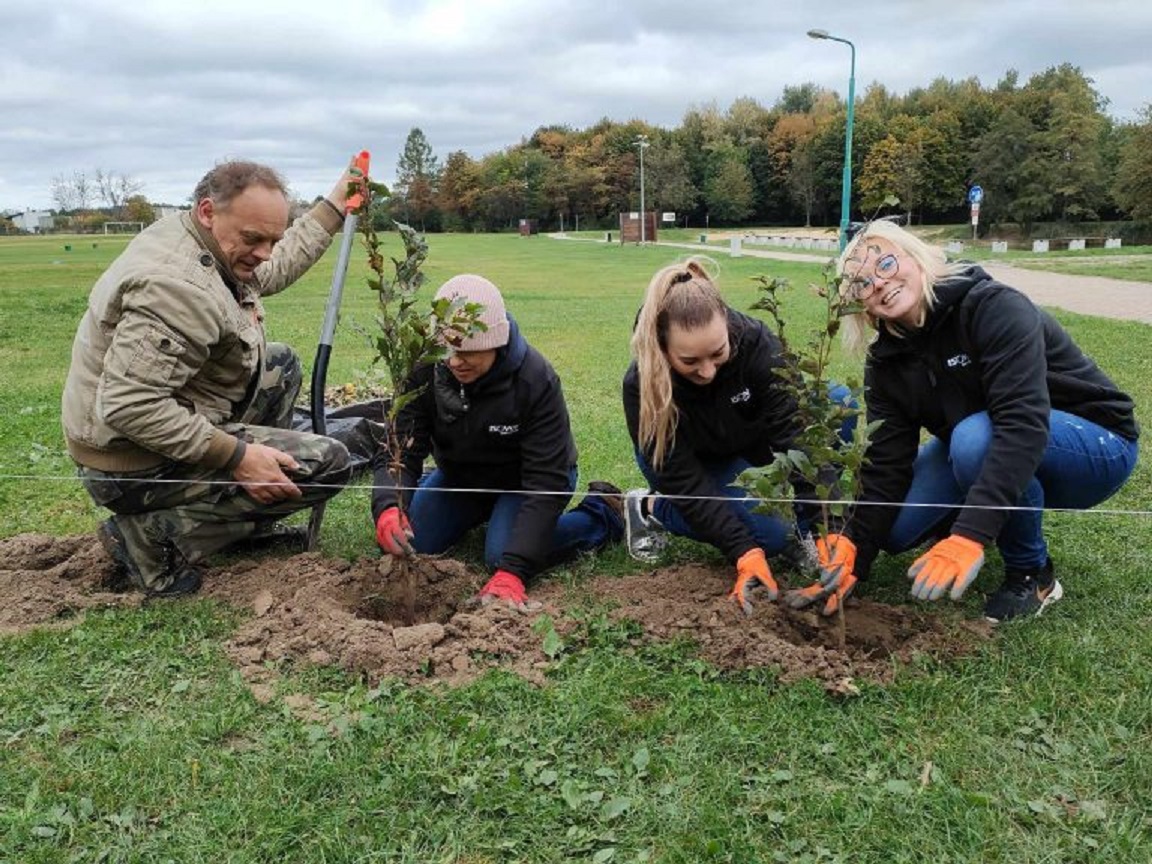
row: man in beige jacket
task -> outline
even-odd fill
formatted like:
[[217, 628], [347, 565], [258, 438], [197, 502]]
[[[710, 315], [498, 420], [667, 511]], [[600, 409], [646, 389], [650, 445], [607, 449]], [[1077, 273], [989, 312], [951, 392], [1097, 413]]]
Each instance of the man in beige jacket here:
[[97, 529], [102, 543], [133, 583], [151, 596], [176, 596], [197, 592], [202, 581], [196, 562], [238, 540], [270, 533], [276, 520], [334, 496], [350, 478], [351, 460], [345, 446], [334, 439], [290, 430], [292, 410], [303, 379], [299, 357], [287, 345], [265, 342], [262, 297], [279, 292], [301, 277], [323, 254], [341, 225], [349, 183], [359, 179], [350, 168], [325, 198], [288, 227], [289, 205], [285, 182], [273, 169], [249, 161], [217, 164], [196, 186], [192, 211], [161, 220], [138, 235], [95, 284], [76, 335], [62, 401], [62, 417], [67, 447], [92, 498], [115, 514]]

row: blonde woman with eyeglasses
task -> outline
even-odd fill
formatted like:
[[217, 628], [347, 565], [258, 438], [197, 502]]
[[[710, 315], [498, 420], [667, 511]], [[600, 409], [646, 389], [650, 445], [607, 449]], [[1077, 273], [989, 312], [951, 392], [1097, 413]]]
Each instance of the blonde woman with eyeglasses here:
[[[779, 339], [759, 320], [731, 309], [718, 293], [715, 262], [700, 256], [662, 268], [652, 277], [631, 338], [633, 359], [623, 381], [624, 408], [639, 467], [649, 486], [626, 495], [625, 519], [628, 547], [634, 558], [655, 562], [670, 534], [714, 545], [736, 566], [737, 579], [730, 596], [749, 613], [755, 591], [774, 601], [779, 589], [766, 558], [797, 551], [795, 543], [817, 511], [810, 505], [797, 505], [797, 524], [757, 510], [759, 502], [733, 481], [745, 469], [770, 463], [776, 453], [796, 449], [797, 405], [777, 373], [785, 361]], [[798, 498], [811, 497], [811, 486], [796, 478]], [[832, 398], [847, 399], [849, 391], [842, 387], [831, 391]], [[850, 437], [852, 423], [840, 434]]]
[[[899, 553], [931, 540], [931, 546], [911, 564], [912, 596], [920, 600], [960, 599], [981, 570], [986, 546], [997, 544], [1004, 564], [1003, 584], [987, 596], [983, 614], [993, 624], [1038, 614], [1063, 595], [1042, 529], [1043, 508], [1086, 509], [1105, 501], [1123, 485], [1136, 465], [1138, 429], [1131, 401], [1054, 319], [1017, 290], [998, 282], [978, 266], [947, 263], [944, 253], [893, 223], [878, 221], [866, 225], [847, 246], [838, 261], [842, 294], [859, 302], [861, 310], [846, 320], [843, 329], [848, 346], [866, 351], [865, 380], [868, 422], [883, 421], [871, 438], [858, 504], [843, 529], [819, 544], [821, 581], [796, 594], [796, 606], [823, 600], [829, 615], [868, 573], [879, 551]], [[931, 436], [921, 446], [922, 429]]]

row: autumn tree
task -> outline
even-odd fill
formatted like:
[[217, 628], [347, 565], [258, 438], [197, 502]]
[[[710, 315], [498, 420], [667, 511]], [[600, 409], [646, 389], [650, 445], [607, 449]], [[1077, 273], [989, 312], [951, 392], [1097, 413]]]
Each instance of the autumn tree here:
[[1131, 125], [1123, 130], [1119, 152], [1119, 161], [1112, 190], [1116, 201], [1132, 218], [1139, 220], [1152, 220], [1152, 159], [1148, 158], [1152, 150], [1152, 107], [1146, 107], [1143, 112], [1143, 122]]
[[1067, 221], [1095, 220], [1106, 201], [1107, 189], [1104, 175], [1101, 144], [1106, 130], [1105, 118], [1099, 110], [1099, 98], [1086, 78], [1070, 67], [1062, 67], [1049, 95], [1050, 109], [1047, 128], [1038, 137], [1039, 148], [1047, 156], [1049, 179], [1053, 193], [1052, 214]]
[[448, 157], [441, 175], [438, 193], [438, 204], [444, 216], [444, 227], [456, 230], [469, 230], [473, 228], [478, 200], [481, 190], [481, 179], [479, 165], [463, 151], [453, 151]]
[[1031, 211], [1023, 211], [1015, 204], [1030, 181], [1022, 167], [1031, 163], [1034, 148], [1033, 127], [1025, 117], [1010, 108], [1004, 111], [975, 144], [972, 177], [985, 190], [985, 199], [981, 206], [982, 212], [991, 224], [1031, 215]]
[[748, 217], [754, 211], [754, 191], [751, 175], [747, 165], [740, 152], [733, 148], [720, 157], [719, 166], [706, 183], [704, 195], [711, 217], [721, 222], [737, 223]]
[[93, 183], [83, 171], [75, 171], [70, 175], [58, 175], [52, 179], [51, 188], [51, 197], [58, 210], [64, 212], [81, 211], [86, 210], [90, 207], [95, 196], [95, 189]]
[[126, 221], [140, 222], [146, 225], [150, 224], [156, 220], [156, 216], [154, 208], [147, 200], [145, 196], [137, 194], [130, 197], [124, 202], [123, 213]]
[[690, 179], [687, 161], [682, 147], [670, 135], [657, 136], [647, 150], [645, 158], [646, 193], [650, 208], [685, 213], [694, 209], [699, 192]]
[[825, 93], [825, 89], [812, 82], [806, 82], [800, 85], [786, 85], [783, 89], [781, 96], [773, 106], [780, 115], [795, 114], [807, 114], [811, 112], [819, 98]]
[[94, 175], [95, 188], [100, 199], [116, 218], [123, 218], [125, 203], [133, 196], [140, 192], [144, 187], [143, 182], [123, 173], [97, 168]]
[[799, 212], [803, 213], [805, 227], [811, 226], [813, 209], [819, 195], [813, 141], [816, 134], [816, 118], [810, 113], [788, 113], [779, 117], [768, 139], [767, 146], [778, 181], [788, 192]]
[[393, 199], [403, 212], [405, 223], [419, 223], [421, 232], [425, 230], [427, 219], [436, 212], [437, 190], [440, 176], [438, 161], [423, 131], [417, 127], [410, 129], [397, 165], [397, 178], [393, 192]]
[[963, 199], [965, 167], [964, 160], [954, 137], [948, 134], [958, 128], [955, 120], [940, 113], [929, 119], [900, 115], [889, 123], [889, 134], [869, 150], [857, 182], [861, 208], [866, 214], [878, 210], [889, 197], [897, 197], [911, 222], [914, 212], [927, 208], [939, 211], [955, 206]]

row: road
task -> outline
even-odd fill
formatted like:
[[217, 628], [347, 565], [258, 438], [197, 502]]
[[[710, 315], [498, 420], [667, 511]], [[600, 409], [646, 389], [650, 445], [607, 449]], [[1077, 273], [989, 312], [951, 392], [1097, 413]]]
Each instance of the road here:
[[[1152, 323], [1152, 283], [1088, 276], [1072, 275], [1027, 269], [997, 262], [981, 261], [981, 265], [996, 279], [1021, 291], [1039, 305], [1058, 308], [1081, 314]], [[828, 260], [829, 255], [771, 250], [743, 245], [741, 255], [789, 261], [799, 261], [822, 264]], [[727, 248], [700, 244], [660, 242], [654, 245], [690, 249], [716, 256], [730, 254]]]

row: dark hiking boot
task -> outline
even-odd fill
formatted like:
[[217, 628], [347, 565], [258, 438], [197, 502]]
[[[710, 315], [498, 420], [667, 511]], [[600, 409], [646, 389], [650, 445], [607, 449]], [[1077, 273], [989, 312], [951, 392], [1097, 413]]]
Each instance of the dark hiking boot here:
[[117, 577], [112, 580], [113, 585], [123, 586], [126, 581], [140, 590], [146, 590], [141, 572], [128, 551], [126, 541], [116, 522], [114, 516], [102, 522], [97, 529], [97, 537], [102, 546], [113, 562], [117, 571]]
[[301, 525], [286, 525], [280, 522], [258, 523], [253, 534], [232, 544], [233, 551], [256, 552], [280, 547], [297, 548], [301, 551], [306, 550], [308, 539], [308, 527]]
[[173, 598], [195, 593], [201, 588], [202, 580], [199, 570], [187, 565], [174, 569], [167, 584], [163, 589], [152, 589], [145, 584], [143, 576], [128, 550], [126, 541], [114, 517], [99, 524], [97, 531], [99, 541], [118, 569], [136, 588], [143, 591], [147, 595], [146, 599], [159, 598]]
[[1050, 557], [1042, 568], [1025, 571], [1006, 568], [1004, 581], [998, 590], [988, 597], [985, 607], [985, 616], [988, 621], [999, 624], [1016, 618], [1040, 615], [1048, 606], [1062, 598], [1063, 588], [1055, 577], [1053, 563]]
[[156, 599], [173, 599], [198, 593], [202, 585], [202, 575], [198, 569], [189, 565], [185, 565], [176, 570], [167, 586], [163, 589], [146, 591], [148, 601]]

